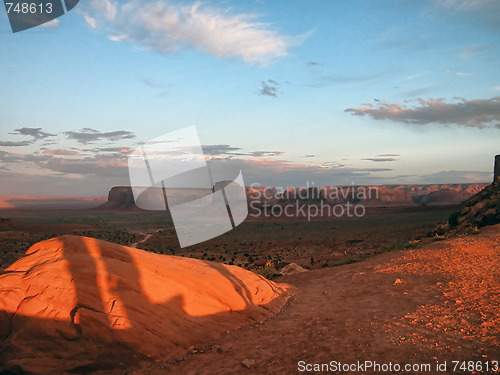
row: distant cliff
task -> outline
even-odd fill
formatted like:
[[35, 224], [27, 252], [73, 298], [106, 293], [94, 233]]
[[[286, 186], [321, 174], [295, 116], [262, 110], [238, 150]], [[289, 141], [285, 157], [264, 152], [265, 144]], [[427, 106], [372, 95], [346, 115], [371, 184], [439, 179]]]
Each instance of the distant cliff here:
[[[474, 184], [444, 184], [420, 185], [354, 186], [294, 188], [283, 189], [275, 187], [247, 187], [246, 192], [249, 205], [253, 203], [257, 205], [268, 205], [285, 204], [289, 202], [298, 200], [304, 204], [320, 201], [324, 201], [331, 204], [358, 203], [368, 207], [385, 206], [445, 205], [457, 205], [481, 191], [487, 184], [472, 183]], [[108, 201], [98, 208], [122, 210], [138, 210], [134, 200], [131, 186], [117, 186], [109, 190]], [[193, 199], [198, 199], [204, 196], [208, 197], [211, 191], [210, 189], [169, 189], [166, 194], [171, 204], [175, 198], [176, 203]], [[142, 202], [154, 202], [161, 198], [162, 189], [149, 189], [141, 195]]]
[[129, 186], [118, 186], [111, 189], [108, 194], [108, 201], [99, 207], [100, 208], [125, 210], [130, 209], [137, 209], [137, 206], [135, 204], [132, 188]]

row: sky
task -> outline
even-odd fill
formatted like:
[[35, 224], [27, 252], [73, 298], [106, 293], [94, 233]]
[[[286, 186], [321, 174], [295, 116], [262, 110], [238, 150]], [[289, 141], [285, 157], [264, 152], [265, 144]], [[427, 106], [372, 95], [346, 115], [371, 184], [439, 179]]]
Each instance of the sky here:
[[71, 11], [49, 23], [13, 34], [4, 8], [0, 13], [0, 195], [65, 196], [105, 196], [112, 186], [130, 184], [126, 158], [142, 143], [188, 126], [196, 126], [208, 165], [215, 170], [239, 169], [247, 186], [307, 186], [462, 183], [492, 181], [493, 157], [500, 152], [500, 2], [493, 0], [295, 1], [257, 0], [251, 1], [83, 0]]

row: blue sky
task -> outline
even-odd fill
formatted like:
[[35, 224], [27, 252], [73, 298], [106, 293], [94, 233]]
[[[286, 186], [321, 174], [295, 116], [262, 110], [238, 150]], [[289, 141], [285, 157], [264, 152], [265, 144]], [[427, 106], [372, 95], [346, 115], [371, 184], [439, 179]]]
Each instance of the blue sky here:
[[104, 196], [111, 186], [128, 184], [127, 155], [140, 143], [186, 126], [195, 125], [215, 169], [233, 165], [242, 170], [246, 185], [303, 186], [314, 181], [315, 185], [487, 182], [492, 178], [493, 155], [500, 153], [500, 4], [494, 0], [364, 1], [181, 1], [91, 0], [82, 2], [70, 12], [49, 24], [13, 34], [4, 11], [0, 12], [0, 179], [0, 195], [65, 195]]

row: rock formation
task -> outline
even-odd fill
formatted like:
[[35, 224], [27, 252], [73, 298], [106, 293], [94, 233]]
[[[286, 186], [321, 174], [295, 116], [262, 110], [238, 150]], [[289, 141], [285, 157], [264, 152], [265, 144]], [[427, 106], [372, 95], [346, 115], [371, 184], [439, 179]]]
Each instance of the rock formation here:
[[108, 194], [108, 201], [98, 208], [115, 209], [132, 209], [137, 208], [135, 202], [131, 186], [116, 186], [111, 189]]
[[465, 202], [464, 201], [465, 206], [461, 211], [454, 214], [450, 217], [448, 227], [454, 231], [461, 232], [474, 230], [488, 225], [492, 225], [500, 223], [500, 179], [497, 179], [494, 183], [487, 187], [477, 194]]
[[493, 182], [498, 181], [496, 180], [500, 179], [500, 154], [495, 156], [494, 169], [494, 177]]
[[437, 229], [436, 232], [440, 234], [450, 231], [455, 232], [473, 232], [482, 227], [489, 225], [494, 225], [500, 223], [500, 179], [498, 175], [500, 166], [500, 155], [495, 155], [495, 165], [494, 180], [492, 184], [486, 187], [476, 194], [464, 202], [464, 208], [450, 216], [448, 224]]
[[[483, 189], [487, 184], [471, 183], [473, 184], [450, 184], [416, 185], [355, 186], [294, 188], [260, 187], [245, 187], [249, 206], [253, 204], [255, 208], [264, 205], [288, 204], [297, 201], [303, 204], [308, 204], [318, 202], [322, 200], [331, 204], [359, 203], [368, 206], [396, 206], [431, 205], [457, 205]], [[131, 210], [137, 209], [131, 186], [119, 186], [111, 189], [108, 195], [108, 202], [99, 207], [106, 209]], [[167, 189], [168, 204], [180, 203], [206, 196], [211, 193], [211, 189]], [[163, 201], [163, 193], [161, 189], [148, 189], [141, 196], [144, 206], [148, 206], [148, 201], [152, 208], [156, 209], [155, 200]]]
[[0, 278], [0, 373], [50, 373], [81, 372], [127, 365], [143, 359], [167, 359], [181, 355], [192, 346], [201, 344], [228, 330], [266, 318], [280, 310], [294, 289], [287, 284], [276, 284], [253, 273], [234, 266], [173, 256], [160, 255], [86, 237], [67, 235], [35, 244], [27, 251], [26, 256], [7, 268]]

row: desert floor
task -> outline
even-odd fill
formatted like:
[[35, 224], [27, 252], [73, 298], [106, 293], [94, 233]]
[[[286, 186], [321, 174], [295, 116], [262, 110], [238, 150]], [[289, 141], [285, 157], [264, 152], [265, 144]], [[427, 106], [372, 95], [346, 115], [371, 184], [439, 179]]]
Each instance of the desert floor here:
[[[141, 367], [127, 370], [131, 374], [280, 374], [302, 373], [306, 364], [321, 364], [336, 361], [346, 365], [369, 361], [380, 366], [392, 364], [392, 371], [373, 371], [373, 367], [359, 371], [326, 371], [322, 373], [417, 373], [450, 374], [494, 373], [496, 361], [500, 361], [500, 226], [483, 229], [480, 234], [435, 242], [420, 249], [389, 252], [371, 258], [360, 263], [314, 270], [305, 273], [281, 277], [277, 281], [290, 283], [298, 288], [297, 293], [279, 314], [265, 321], [230, 332], [202, 347], [194, 348], [191, 353], [172, 361], [145, 364]], [[416, 366], [430, 364], [430, 371], [405, 371], [405, 364]], [[464, 367], [463, 361], [475, 361], [474, 368]], [[400, 371], [395, 370], [396, 363], [402, 367]], [[303, 361], [303, 367], [299, 368], [299, 361]]]

